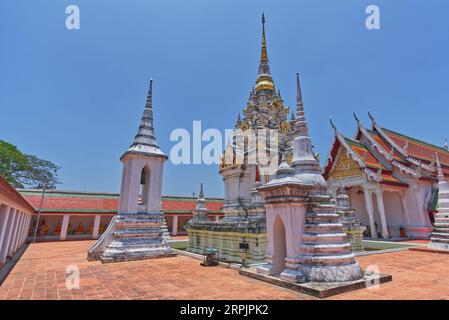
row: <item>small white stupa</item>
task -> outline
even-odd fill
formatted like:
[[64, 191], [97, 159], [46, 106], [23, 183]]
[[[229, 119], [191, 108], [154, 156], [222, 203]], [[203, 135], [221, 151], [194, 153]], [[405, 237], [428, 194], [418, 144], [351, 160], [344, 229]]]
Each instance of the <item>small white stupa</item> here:
[[88, 253], [88, 260], [101, 260], [102, 263], [146, 259], [161, 257], [174, 256], [174, 252], [166, 243], [167, 237], [166, 226], [163, 212], [161, 210], [161, 195], [163, 171], [163, 166], [167, 157], [159, 148], [154, 135], [152, 97], [152, 80], [150, 80], [149, 90], [140, 125], [132, 145], [122, 156], [123, 170], [118, 214], [114, 218], [105, 232], [92, 247]]

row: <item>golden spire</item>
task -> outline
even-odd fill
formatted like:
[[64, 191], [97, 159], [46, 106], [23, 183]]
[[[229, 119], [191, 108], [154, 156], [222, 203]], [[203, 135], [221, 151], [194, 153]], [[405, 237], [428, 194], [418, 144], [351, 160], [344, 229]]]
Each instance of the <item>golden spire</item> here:
[[262, 13], [262, 38], [261, 53], [259, 67], [258, 77], [256, 81], [256, 92], [263, 90], [268, 90], [275, 91], [274, 83], [272, 79], [270, 74], [270, 70], [268, 62], [269, 62], [268, 57], [266, 45], [265, 22], [265, 17]]
[[261, 64], [264, 63], [268, 63], [268, 57], [266, 45], [266, 41], [265, 26], [265, 18], [263, 13], [262, 15], [262, 39], [261, 54], [261, 58], [260, 60]]

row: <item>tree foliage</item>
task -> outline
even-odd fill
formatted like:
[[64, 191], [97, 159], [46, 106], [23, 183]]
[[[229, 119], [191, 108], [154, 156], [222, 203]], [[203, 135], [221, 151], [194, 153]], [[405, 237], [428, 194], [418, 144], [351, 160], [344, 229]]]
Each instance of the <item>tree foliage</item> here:
[[0, 175], [4, 177], [11, 185], [17, 188], [31, 187], [32, 188], [41, 188], [44, 186], [49, 189], [54, 189], [59, 182], [58, 173], [59, 167], [50, 161], [41, 159], [36, 156], [22, 153], [17, 147], [7, 142], [0, 140]]

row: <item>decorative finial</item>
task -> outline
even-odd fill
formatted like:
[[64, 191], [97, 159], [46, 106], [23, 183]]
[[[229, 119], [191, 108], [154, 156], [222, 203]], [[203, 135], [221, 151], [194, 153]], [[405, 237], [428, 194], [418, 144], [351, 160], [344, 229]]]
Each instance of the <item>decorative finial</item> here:
[[265, 17], [263, 13], [262, 14], [262, 28], [263, 26], [262, 35], [262, 40], [261, 57], [261, 62], [268, 62], [268, 58], [266, 44], [265, 24]]
[[202, 182], [200, 185], [200, 190], [199, 197], [200, 199], [204, 199], [203, 184]]
[[337, 128], [332, 119], [332, 116], [329, 116], [329, 119], [331, 126], [334, 130], [335, 136], [336, 134], [337, 136], [338, 132]]
[[448, 139], [449, 138], [445, 138], [445, 142], [444, 147], [446, 150], [449, 150]]
[[241, 116], [239, 111], [237, 119], [237, 124], [240, 124], [241, 122]]
[[152, 89], [153, 79], [150, 79], [150, 81], [148, 93], [146, 102], [145, 107], [146, 108], [150, 108], [151, 110], [152, 106]]
[[296, 79], [297, 89], [296, 87], [297, 95], [297, 102], [302, 102], [302, 94], [300, 85], [299, 72], [296, 72]]
[[438, 178], [444, 178], [444, 176], [441, 166], [437, 152], [436, 154], [435, 152], [436, 166], [438, 174]]
[[354, 118], [359, 125], [360, 121], [356, 113], [354, 111], [353, 114]]
[[296, 115], [295, 126], [295, 130], [299, 135], [304, 136], [308, 136], [308, 129], [302, 100], [302, 96], [299, 78], [299, 74], [297, 71], [296, 75], [297, 89], [297, 106]]
[[293, 110], [291, 113], [291, 121], [294, 121], [295, 117]]
[[371, 113], [369, 109], [368, 112], [369, 117], [371, 120], [374, 126], [376, 123], [376, 121], [373, 115]]

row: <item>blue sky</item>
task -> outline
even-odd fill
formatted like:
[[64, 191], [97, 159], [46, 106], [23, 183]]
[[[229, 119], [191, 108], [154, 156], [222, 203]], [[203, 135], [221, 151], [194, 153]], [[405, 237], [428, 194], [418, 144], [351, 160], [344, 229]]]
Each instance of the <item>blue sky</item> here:
[[[440, 145], [448, 135], [449, 105], [448, 77], [449, 73], [449, 2], [444, 0], [347, 1], [323, 0], [243, 1], [239, 0], [139, 1], [80, 0], [64, 1], [1, 0], [0, 8], [0, 138], [16, 145], [23, 151], [52, 161], [61, 166], [61, 189], [118, 192], [122, 167], [119, 158], [132, 141], [138, 126], [150, 78], [154, 79], [154, 108], [156, 135], [162, 150], [168, 154], [174, 143], [169, 140], [170, 132], [178, 127], [192, 130], [192, 120], [202, 120], [203, 128], [232, 129], [238, 112], [246, 105], [249, 91], [255, 82], [259, 57], [261, 28], [260, 17], [263, 10], [267, 19], [267, 39], [272, 75], [288, 106], [295, 106], [295, 71], [301, 71], [304, 103], [313, 141], [324, 162], [334, 135], [327, 120], [331, 115], [341, 131], [351, 137], [356, 131], [351, 111], [356, 111], [365, 124], [369, 125], [367, 110], [371, 110], [382, 126]], [[223, 184], [216, 165], [173, 165], [168, 162], [165, 167], [163, 194], [192, 195], [204, 181], [206, 196], [223, 196]], [[70, 31], [65, 28], [65, 7], [71, 4], [79, 5], [81, 13], [81, 29]], [[377, 4], [381, 11], [381, 30], [367, 30], [365, 9], [368, 4]]]

